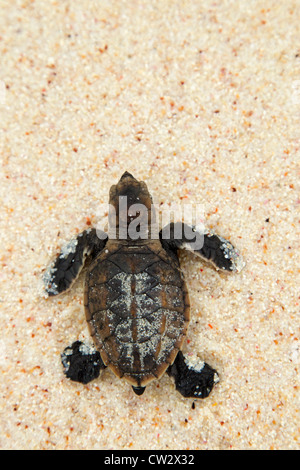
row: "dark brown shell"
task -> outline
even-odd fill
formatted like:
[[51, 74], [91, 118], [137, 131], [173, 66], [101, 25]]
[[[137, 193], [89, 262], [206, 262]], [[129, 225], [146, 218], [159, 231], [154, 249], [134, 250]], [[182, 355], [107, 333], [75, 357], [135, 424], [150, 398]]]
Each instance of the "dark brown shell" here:
[[86, 316], [93, 339], [100, 352], [103, 362], [119, 377], [123, 377], [134, 386], [144, 386], [154, 379], [161, 377], [170, 364], [174, 361], [178, 351], [182, 346], [186, 333], [189, 320], [189, 301], [186, 286], [180, 271], [178, 260], [168, 255], [158, 240], [154, 240], [132, 246], [116, 241], [109, 241], [103, 251], [87, 270], [85, 290], [85, 306]]

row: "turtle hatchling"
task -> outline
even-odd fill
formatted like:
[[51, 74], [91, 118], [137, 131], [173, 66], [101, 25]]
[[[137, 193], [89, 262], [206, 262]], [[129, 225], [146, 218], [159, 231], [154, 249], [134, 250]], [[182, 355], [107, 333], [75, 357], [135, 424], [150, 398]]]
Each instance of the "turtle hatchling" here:
[[77, 340], [63, 351], [62, 360], [66, 376], [72, 380], [85, 383], [97, 378], [102, 370], [107, 367], [118, 377], [127, 381], [137, 395], [141, 395], [150, 382], [160, 379], [165, 372], [174, 379], [176, 388], [184, 397], [206, 398], [219, 380], [217, 371], [204, 362], [191, 360], [183, 355], [182, 350], [190, 318], [190, 308], [188, 292], [178, 258], [178, 250], [183, 249], [191, 251], [205, 260], [212, 262], [218, 270], [239, 272], [244, 264], [236, 249], [226, 240], [210, 230], [200, 230], [196, 227], [182, 222], [171, 223], [154, 234], [155, 218], [153, 204], [145, 182], [136, 180], [130, 173], [125, 172], [117, 184], [111, 187], [109, 198], [109, 225], [108, 234], [95, 228], [85, 230], [63, 248], [58, 256], [50, 265], [44, 275], [45, 290], [50, 297], [61, 294], [70, 288], [80, 273], [83, 267], [87, 266], [85, 277], [84, 304], [86, 317], [95, 348], [91, 348]]

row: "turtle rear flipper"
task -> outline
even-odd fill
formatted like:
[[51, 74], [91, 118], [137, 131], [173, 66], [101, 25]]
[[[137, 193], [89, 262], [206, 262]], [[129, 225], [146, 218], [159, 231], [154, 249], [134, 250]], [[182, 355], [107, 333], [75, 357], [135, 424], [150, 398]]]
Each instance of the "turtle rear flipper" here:
[[104, 233], [95, 229], [88, 229], [81, 233], [65, 245], [55, 260], [48, 267], [43, 277], [45, 289], [49, 296], [57, 295], [69, 289], [78, 277], [85, 263], [87, 258], [93, 260], [104, 247], [107, 241], [107, 234]]
[[106, 367], [102, 360], [99, 352], [94, 349], [92, 349], [80, 341], [76, 341], [70, 346], [66, 348], [61, 355], [62, 365], [63, 363], [65, 376], [73, 381], [85, 384], [99, 377], [101, 370]]
[[204, 362], [193, 365], [189, 363], [187, 359], [183, 355], [181, 351], [179, 351], [173, 364], [167, 370], [168, 375], [173, 377], [175, 380], [176, 389], [185, 397], [202, 398], [206, 398], [210, 393], [216, 383], [219, 382], [219, 377], [216, 371], [210, 366]]

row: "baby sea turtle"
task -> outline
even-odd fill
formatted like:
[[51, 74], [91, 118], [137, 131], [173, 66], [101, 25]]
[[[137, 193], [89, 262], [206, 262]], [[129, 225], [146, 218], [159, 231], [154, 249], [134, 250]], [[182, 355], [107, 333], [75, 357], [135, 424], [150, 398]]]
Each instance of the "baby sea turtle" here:
[[[141, 395], [150, 382], [159, 378], [166, 372], [175, 379], [176, 388], [184, 397], [206, 398], [219, 378], [217, 372], [206, 363], [188, 360], [181, 351], [189, 322], [189, 298], [176, 250], [181, 248], [190, 250], [201, 257], [213, 263], [217, 269], [239, 272], [244, 263], [230, 242], [210, 231], [200, 234], [195, 227], [180, 223], [172, 223], [159, 232], [159, 236], [149, 236], [153, 227], [153, 212], [152, 199], [144, 182], [137, 181], [130, 173], [125, 172], [117, 184], [111, 187], [109, 220], [110, 226], [109, 235], [93, 228], [84, 231], [66, 245], [53, 263], [49, 266], [44, 277], [45, 289], [49, 296], [60, 294], [71, 287], [84, 265], [88, 265], [85, 281], [84, 303], [87, 322], [97, 350], [91, 350], [81, 342], [77, 341], [65, 349], [62, 356], [65, 374], [72, 380], [85, 383], [98, 377], [101, 369], [108, 367], [119, 377], [129, 382], [137, 395]], [[201, 239], [201, 244], [196, 242]]]

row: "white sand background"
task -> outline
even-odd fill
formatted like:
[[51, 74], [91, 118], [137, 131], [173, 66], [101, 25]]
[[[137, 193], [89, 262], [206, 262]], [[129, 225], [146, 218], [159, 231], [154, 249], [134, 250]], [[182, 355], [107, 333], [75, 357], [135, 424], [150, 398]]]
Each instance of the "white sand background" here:
[[[300, 84], [300, 3], [296, 0], [235, 1], [227, 0], [96, 1], [0, 0], [0, 156], [1, 160], [0, 447], [10, 449], [299, 449], [299, 208]], [[157, 203], [203, 204], [207, 224], [238, 247], [248, 265], [240, 274], [221, 274], [189, 253], [180, 256], [190, 292], [192, 318], [185, 350], [208, 362], [220, 372], [220, 382], [209, 397], [203, 401], [181, 398], [168, 375], [148, 386], [143, 396], [137, 397], [128, 385], [106, 370], [99, 379], [85, 386], [65, 379], [59, 357], [63, 349], [77, 339], [90, 341], [82, 300], [84, 277], [80, 277], [70, 292], [58, 298], [43, 299], [40, 292], [42, 272], [64, 242], [101, 219], [100, 204], [107, 202], [109, 188], [125, 170], [146, 181]]]

